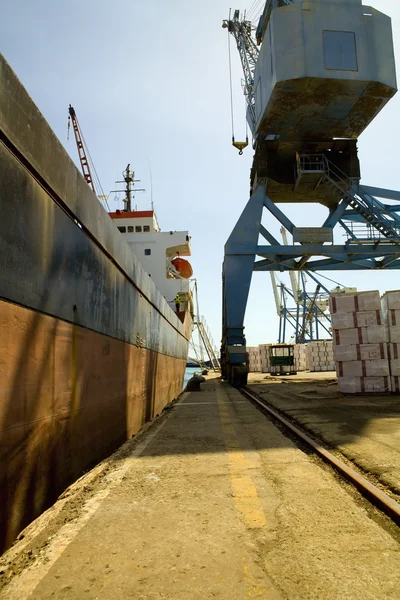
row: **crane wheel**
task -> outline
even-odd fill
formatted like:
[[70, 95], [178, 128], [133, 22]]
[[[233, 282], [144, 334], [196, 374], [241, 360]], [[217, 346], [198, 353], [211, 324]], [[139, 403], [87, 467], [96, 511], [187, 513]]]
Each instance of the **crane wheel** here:
[[248, 372], [247, 368], [243, 367], [237, 367], [232, 369], [232, 375], [231, 380], [230, 382], [233, 387], [238, 388], [245, 387], [247, 384]]

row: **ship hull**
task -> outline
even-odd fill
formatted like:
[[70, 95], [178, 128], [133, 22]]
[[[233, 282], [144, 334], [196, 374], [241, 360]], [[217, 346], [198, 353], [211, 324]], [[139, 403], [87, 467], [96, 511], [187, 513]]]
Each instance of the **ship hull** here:
[[149, 421], [162, 411], [165, 405], [181, 393], [186, 361], [134, 346], [124, 342], [8, 302], [0, 302], [0, 326], [2, 332], [0, 354], [0, 380], [2, 384], [0, 400], [0, 462], [2, 469], [0, 480], [0, 537], [4, 549], [10, 545], [22, 528], [49, 506], [65, 488], [86, 470], [108, 455]]
[[76, 168], [15, 75], [0, 54], [0, 551], [6, 549], [25, 526], [47, 508], [68, 485], [134, 434], [181, 393], [191, 328], [191, 314], [175, 314], [133, 253]]

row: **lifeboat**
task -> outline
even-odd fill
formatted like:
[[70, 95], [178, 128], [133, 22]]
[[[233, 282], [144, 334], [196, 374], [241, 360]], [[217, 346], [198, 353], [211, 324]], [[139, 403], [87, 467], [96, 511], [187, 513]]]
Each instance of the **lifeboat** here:
[[179, 257], [177, 257], [172, 260], [171, 259], [171, 263], [175, 268], [181, 277], [185, 279], [189, 279], [193, 274], [193, 271], [191, 266], [189, 262], [186, 260]]

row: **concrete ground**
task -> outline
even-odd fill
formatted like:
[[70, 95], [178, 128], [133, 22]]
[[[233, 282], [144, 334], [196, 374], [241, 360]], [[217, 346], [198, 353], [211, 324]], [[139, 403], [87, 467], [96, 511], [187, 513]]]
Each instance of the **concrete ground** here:
[[137, 600], [264, 599], [373, 600], [400, 599], [399, 540], [398, 529], [382, 517], [325, 466], [299, 449], [238, 392], [217, 379], [209, 379], [202, 392], [187, 393], [145, 433], [127, 443], [115, 454], [68, 489], [56, 505], [25, 530], [19, 540], [0, 560], [0, 598], [9, 600], [94, 599], [109, 600], [131, 598]]
[[258, 373], [250, 374], [248, 386], [256, 392], [261, 393], [265, 400], [307, 429], [330, 447], [337, 450], [366, 473], [376, 482], [388, 489], [394, 497], [400, 498], [400, 395], [383, 395], [345, 396], [339, 392], [335, 372], [328, 373], [300, 373], [296, 376], [278, 377]]

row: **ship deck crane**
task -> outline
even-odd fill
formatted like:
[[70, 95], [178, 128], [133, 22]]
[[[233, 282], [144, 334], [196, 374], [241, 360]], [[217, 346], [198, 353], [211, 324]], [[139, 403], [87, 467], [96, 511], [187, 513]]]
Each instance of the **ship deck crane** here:
[[[397, 91], [390, 18], [369, 6], [367, 16], [361, 0], [310, 0], [306, 3], [296, 0], [267, 0], [256, 33], [256, 45], [252, 37], [252, 25], [235, 10], [233, 17], [223, 22], [223, 26], [235, 39], [243, 69], [248, 123], [253, 136], [254, 157], [250, 179], [250, 198], [226, 243], [223, 268], [223, 318], [221, 356], [222, 375], [237, 387], [247, 383], [248, 361], [244, 331], [244, 317], [253, 271], [308, 271], [400, 269], [400, 191], [360, 185], [360, 169], [357, 154], [357, 138]], [[297, 227], [282, 208], [287, 203], [319, 203], [327, 208], [327, 216], [320, 227]], [[264, 210], [292, 234], [293, 244], [281, 243], [261, 224]], [[340, 225], [347, 237], [345, 243], [335, 244], [333, 232]], [[367, 58], [373, 54], [374, 64]], [[259, 243], [260, 234], [265, 241]], [[290, 47], [287, 42], [290, 31]]]
[[[73, 129], [78, 152], [80, 162], [83, 176], [85, 180], [94, 193], [95, 193], [99, 200], [103, 200], [108, 210], [109, 208], [107, 201], [107, 196], [105, 195], [95, 168], [92, 161], [81, 130], [74, 107], [70, 103], [68, 111], [69, 112], [68, 123], [68, 135], [71, 121]], [[92, 170], [94, 174], [93, 178]]]
[[69, 106], [69, 117], [72, 123], [75, 138], [78, 151], [79, 158], [81, 165], [82, 171], [84, 178], [95, 194], [96, 194], [96, 190], [94, 184], [92, 175], [85, 148], [83, 141], [83, 137], [81, 133], [75, 110], [70, 104]]

